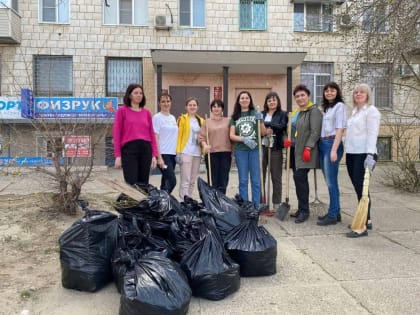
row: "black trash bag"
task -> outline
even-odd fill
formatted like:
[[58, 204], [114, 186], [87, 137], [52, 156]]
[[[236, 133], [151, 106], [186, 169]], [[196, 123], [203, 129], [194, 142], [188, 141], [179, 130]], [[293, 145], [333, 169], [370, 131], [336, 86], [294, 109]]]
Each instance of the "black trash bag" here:
[[213, 215], [218, 230], [223, 238], [229, 233], [232, 228], [240, 224], [246, 219], [246, 215], [242, 208], [233, 200], [229, 198], [224, 194], [218, 190], [209, 186], [205, 181], [198, 177], [198, 188], [201, 200], [203, 201], [205, 208], [209, 210]]
[[112, 259], [112, 268], [114, 281], [118, 291], [120, 294], [124, 283], [124, 278], [129, 270], [133, 270], [135, 264], [137, 260], [138, 260], [144, 256], [140, 249], [131, 248], [117, 248], [114, 252]]
[[255, 219], [250, 219], [234, 228], [231, 231], [225, 238], [225, 247], [230, 257], [240, 265], [240, 272], [241, 276], [247, 277], [266, 276], [276, 274], [277, 242], [271, 234], [263, 227], [258, 225], [258, 217]]
[[239, 289], [240, 283], [239, 266], [228, 256], [218, 235], [211, 230], [207, 230], [201, 239], [194, 244], [184, 254], [181, 261], [181, 267], [187, 275], [194, 296], [205, 298], [211, 300], [220, 300], [233, 293]]
[[171, 234], [169, 240], [174, 250], [174, 257], [173, 257], [176, 261], [180, 261], [181, 258], [185, 251], [191, 248], [192, 245], [201, 239], [203, 232], [206, 228], [205, 224], [202, 219], [192, 214], [184, 214], [186, 215], [178, 216], [174, 217], [174, 220], [171, 225]]
[[188, 284], [188, 279], [176, 263], [164, 257], [151, 255], [151, 256], [138, 259], [134, 264], [133, 268], [127, 271], [124, 277], [124, 281], [120, 301], [119, 315], [182, 315], [187, 314], [191, 297], [191, 290]]
[[80, 219], [73, 223], [59, 238], [60, 252], [60, 259], [62, 274], [62, 284], [65, 288], [91, 292], [98, 290], [112, 280], [111, 259], [112, 255], [117, 243], [117, 231], [118, 227], [117, 216], [108, 212], [96, 210], [91, 210], [87, 208], [87, 202], [81, 202], [82, 209], [85, 211], [85, 215]]

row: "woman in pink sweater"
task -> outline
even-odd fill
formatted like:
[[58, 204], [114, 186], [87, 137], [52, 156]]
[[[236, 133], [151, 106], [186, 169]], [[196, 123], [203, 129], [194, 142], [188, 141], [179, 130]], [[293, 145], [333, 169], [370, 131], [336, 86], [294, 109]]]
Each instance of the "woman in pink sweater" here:
[[116, 114], [113, 129], [114, 152], [116, 157], [115, 164], [116, 168], [122, 168], [125, 181], [129, 184], [148, 184], [149, 178], [150, 168], [155, 168], [158, 164], [163, 166], [163, 161], [158, 155], [157, 145], [152, 123], [152, 117], [150, 111], [144, 107], [146, 103], [146, 98], [143, 91], [143, 87], [138, 84], [130, 84], [127, 89], [123, 99], [124, 105], [119, 108]]

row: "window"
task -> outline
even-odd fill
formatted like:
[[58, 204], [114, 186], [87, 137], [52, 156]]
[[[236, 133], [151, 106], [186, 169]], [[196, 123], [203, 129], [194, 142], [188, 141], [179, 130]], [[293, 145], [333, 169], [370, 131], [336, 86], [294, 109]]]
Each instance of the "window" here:
[[62, 138], [58, 136], [56, 137], [49, 135], [44, 136], [42, 135], [37, 135], [36, 138], [36, 155], [39, 156], [49, 159], [53, 159], [57, 154], [60, 158], [62, 155], [63, 147]]
[[179, 0], [179, 6], [180, 16], [179, 20], [180, 22], [180, 26], [199, 27], [205, 27], [205, 0]]
[[148, 0], [108, 0], [104, 2], [104, 24], [116, 25], [120, 24], [129, 25], [147, 25], [148, 21]]
[[332, 5], [317, 3], [294, 3], [294, 31], [301, 31], [324, 32], [333, 32], [333, 9]]
[[377, 148], [378, 160], [386, 161], [390, 161], [391, 159], [391, 137], [378, 137], [377, 142]]
[[391, 81], [392, 69], [391, 65], [385, 64], [361, 64], [361, 82], [369, 84], [372, 90], [372, 102], [376, 107], [381, 108], [392, 108], [392, 86]]
[[34, 56], [34, 91], [36, 96], [73, 96], [73, 76], [72, 57], [66, 56]]
[[139, 58], [113, 58], [109, 57], [111, 58], [107, 58], [107, 71], [106, 75], [107, 81], [107, 85], [106, 92], [108, 96], [118, 97], [120, 105], [123, 101], [123, 99], [127, 86], [131, 83], [142, 83], [142, 60]]
[[4, 7], [5, 8], [10, 8], [18, 12], [18, 1], [16, 0], [0, 0], [0, 8]]
[[380, 2], [381, 1], [376, 1], [375, 3], [365, 7], [363, 13], [363, 20], [362, 27], [365, 32], [384, 33], [388, 31], [388, 25], [386, 20], [388, 16], [387, 11], [387, 5]]
[[311, 92], [311, 97], [312, 101], [319, 105], [323, 104], [322, 103], [323, 95], [323, 88], [326, 83], [333, 80], [333, 63], [324, 63], [304, 62], [301, 66], [301, 82], [307, 86]]
[[70, 0], [39, 0], [39, 18], [40, 22], [53, 23], [70, 23]]
[[266, 0], [240, 0], [240, 30], [266, 30], [267, 26], [266, 17], [267, 7]]

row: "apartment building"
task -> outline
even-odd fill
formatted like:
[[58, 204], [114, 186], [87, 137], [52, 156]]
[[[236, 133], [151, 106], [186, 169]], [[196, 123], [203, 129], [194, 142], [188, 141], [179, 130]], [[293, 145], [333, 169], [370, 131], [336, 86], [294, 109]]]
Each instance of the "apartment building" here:
[[[362, 63], [354, 65], [354, 48], [343, 34], [357, 24], [362, 24], [364, 28], [374, 27], [375, 19], [367, 13], [357, 19], [349, 15], [348, 1], [340, 0], [171, 0], [163, 1], [141, 0], [0, 0], [0, 133], [4, 143], [10, 143], [7, 150], [3, 150], [1, 157], [48, 155], [49, 148], [41, 133], [33, 131], [33, 119], [21, 118], [21, 88], [32, 90], [33, 97], [76, 98], [115, 98], [120, 103], [129, 82], [143, 83], [148, 107], [153, 113], [157, 111], [157, 95], [166, 90], [173, 96], [173, 115], [183, 113], [186, 98], [193, 95], [200, 100], [200, 114], [209, 113], [208, 103], [215, 98], [224, 99], [227, 116], [231, 114], [236, 95], [242, 90], [250, 90], [256, 104], [262, 106], [266, 94], [271, 91], [279, 92], [284, 110], [294, 107], [291, 93], [292, 87], [301, 81], [311, 89], [313, 101], [320, 103], [323, 85], [331, 79], [342, 85], [347, 102], [351, 106], [351, 87], [345, 80], [351, 65], [360, 69], [360, 81], [368, 82], [373, 88], [375, 105], [388, 116], [405, 99], [412, 108], [418, 106], [418, 95], [402, 91], [394, 92], [391, 84], [384, 79], [383, 72], [388, 71], [389, 65], [378, 63], [372, 64]], [[378, 144], [380, 156], [383, 160], [392, 160], [392, 137], [384, 126]], [[97, 159], [96, 164], [108, 163], [106, 151], [110, 149], [112, 119], [104, 119], [102, 123], [109, 126], [108, 134]]]

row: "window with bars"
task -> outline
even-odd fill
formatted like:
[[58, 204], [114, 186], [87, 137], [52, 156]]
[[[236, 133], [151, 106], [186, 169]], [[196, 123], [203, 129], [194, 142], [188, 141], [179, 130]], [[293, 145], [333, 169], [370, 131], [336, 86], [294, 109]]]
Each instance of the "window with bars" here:
[[104, 24], [111, 25], [147, 25], [148, 21], [148, 0], [108, 0], [103, 4], [104, 20]]
[[70, 23], [70, 0], [39, 0], [39, 18], [40, 22], [51, 23]]
[[267, 0], [240, 0], [240, 30], [266, 30], [267, 26]]
[[36, 96], [73, 96], [73, 62], [71, 56], [34, 56], [34, 92]]
[[378, 1], [376, 3], [365, 7], [363, 11], [363, 17], [362, 28], [365, 32], [382, 33], [387, 33], [389, 26], [387, 21], [388, 13], [388, 9], [386, 4], [384, 2], [383, 4]]
[[392, 66], [388, 64], [361, 64], [361, 81], [367, 84], [371, 87], [372, 91], [372, 102], [376, 107], [381, 108], [392, 108], [392, 84], [389, 82], [392, 82], [391, 78], [392, 74]]
[[316, 3], [294, 3], [294, 31], [299, 32], [307, 31], [312, 32], [332, 32], [333, 30], [334, 19], [333, 16], [333, 6], [328, 4]]
[[106, 92], [107, 96], [118, 97], [119, 99], [119, 104], [123, 103], [123, 98], [128, 85], [131, 83], [137, 83], [142, 84], [142, 62], [141, 58], [118, 58], [108, 57], [107, 60], [106, 80], [107, 84]]
[[390, 161], [392, 157], [391, 154], [391, 137], [378, 137], [377, 142], [377, 148], [378, 160], [386, 161]]
[[179, 22], [180, 26], [197, 27], [205, 27], [205, 0], [179, 0]]
[[324, 63], [304, 62], [301, 66], [301, 82], [307, 86], [311, 92], [311, 97], [312, 101], [318, 105], [322, 105], [323, 93], [323, 89], [325, 84], [333, 80], [333, 63]]

